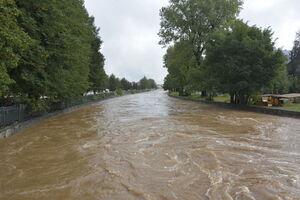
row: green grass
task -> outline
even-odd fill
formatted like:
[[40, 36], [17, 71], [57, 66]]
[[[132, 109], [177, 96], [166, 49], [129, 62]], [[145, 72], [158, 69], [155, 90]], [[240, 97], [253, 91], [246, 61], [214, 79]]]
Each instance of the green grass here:
[[294, 111], [300, 111], [300, 104], [289, 104], [291, 105], [286, 105], [282, 107], [276, 107], [279, 109], [289, 110]]
[[230, 95], [229, 94], [225, 94], [222, 96], [214, 97], [214, 101], [217, 102], [230, 103]]
[[168, 93], [172, 96], [179, 96], [179, 93], [177, 92], [170, 92]]
[[186, 98], [194, 100], [206, 100], [205, 97], [200, 96], [202, 95], [193, 94], [191, 95], [184, 98]]

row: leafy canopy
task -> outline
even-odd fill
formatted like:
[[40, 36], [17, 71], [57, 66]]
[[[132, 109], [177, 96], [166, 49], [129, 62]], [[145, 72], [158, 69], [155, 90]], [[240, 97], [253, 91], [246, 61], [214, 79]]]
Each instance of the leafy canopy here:
[[296, 35], [296, 39], [295, 39], [293, 48], [290, 54], [290, 58], [291, 60], [288, 65], [288, 71], [290, 75], [294, 75], [295, 76], [300, 77], [300, 30]]
[[207, 58], [206, 71], [217, 80], [217, 87], [221, 92], [225, 92], [230, 94], [232, 98], [232, 103], [236, 103], [247, 104], [249, 99], [250, 95], [260, 90], [263, 86], [267, 86], [277, 75], [278, 71], [284, 63], [285, 59], [281, 50], [276, 49], [272, 40], [272, 33], [270, 29], [266, 29], [262, 30], [254, 26], [251, 27], [241, 21], [236, 21], [231, 28], [224, 32], [220, 32], [216, 34], [210, 39], [207, 51]]
[[9, 92], [9, 88], [14, 81], [9, 75], [9, 71], [17, 67], [19, 63], [21, 58], [20, 54], [27, 49], [31, 41], [29, 37], [21, 27], [19, 27], [17, 19], [22, 13], [17, 9], [15, 2], [12, 0], [0, 0], [0, 49], [1, 49], [0, 54], [1, 61], [0, 64], [0, 96], [4, 95], [4, 94]]
[[206, 42], [211, 33], [222, 28], [230, 21], [236, 18], [242, 4], [242, 0], [170, 0], [168, 6], [162, 8], [160, 12], [161, 20], [161, 28], [159, 32], [161, 39], [160, 44], [165, 46], [183, 40], [188, 41], [193, 48], [193, 53], [199, 65], [206, 46]]

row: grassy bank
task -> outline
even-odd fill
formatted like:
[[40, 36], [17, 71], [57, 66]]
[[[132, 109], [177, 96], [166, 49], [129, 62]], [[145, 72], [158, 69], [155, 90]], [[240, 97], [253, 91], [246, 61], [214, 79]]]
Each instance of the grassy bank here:
[[293, 111], [300, 111], [300, 104], [288, 104], [290, 105], [286, 105], [282, 107], [276, 107], [276, 109], [290, 110]]

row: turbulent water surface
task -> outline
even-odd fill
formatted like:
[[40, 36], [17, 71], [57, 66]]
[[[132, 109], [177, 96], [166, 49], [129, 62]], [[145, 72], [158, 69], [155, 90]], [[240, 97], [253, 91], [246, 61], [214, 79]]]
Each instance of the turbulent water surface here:
[[199, 200], [204, 199], [229, 200], [233, 199], [246, 200], [300, 199], [300, 120], [277, 117], [241, 111], [234, 111], [170, 98], [161, 90], [147, 93], [121, 97], [95, 104], [65, 115], [42, 122], [27, 129], [10, 138], [0, 141], [0, 199], [11, 200], [83, 199], [118, 200]]

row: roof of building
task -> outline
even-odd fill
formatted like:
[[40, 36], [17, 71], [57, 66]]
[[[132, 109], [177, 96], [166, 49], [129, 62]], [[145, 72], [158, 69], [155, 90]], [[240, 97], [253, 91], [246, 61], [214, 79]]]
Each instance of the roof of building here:
[[281, 98], [285, 98], [289, 99], [294, 98], [300, 98], [300, 93], [293, 93], [289, 94], [281, 94], [283, 95], [277, 94], [267, 94], [261, 96], [263, 97], [270, 97]]

